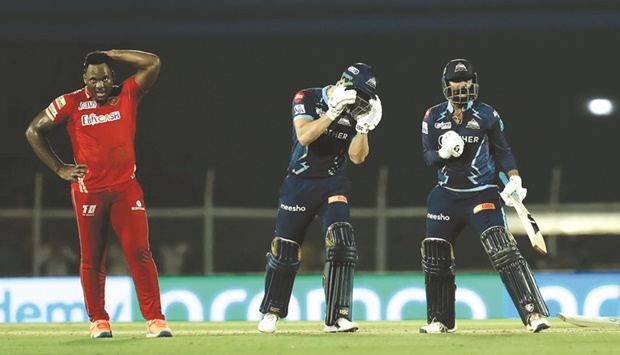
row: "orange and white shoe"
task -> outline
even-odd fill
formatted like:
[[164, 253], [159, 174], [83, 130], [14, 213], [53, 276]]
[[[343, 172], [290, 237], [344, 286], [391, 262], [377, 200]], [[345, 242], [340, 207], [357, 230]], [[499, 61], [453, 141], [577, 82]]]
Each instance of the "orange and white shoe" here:
[[172, 337], [172, 331], [167, 325], [166, 321], [161, 319], [153, 319], [147, 321], [147, 330], [146, 337], [150, 338], [155, 337]]
[[96, 320], [91, 323], [90, 329], [91, 333], [91, 338], [110, 338], [112, 337], [112, 333], [110, 325], [110, 322], [107, 320]]

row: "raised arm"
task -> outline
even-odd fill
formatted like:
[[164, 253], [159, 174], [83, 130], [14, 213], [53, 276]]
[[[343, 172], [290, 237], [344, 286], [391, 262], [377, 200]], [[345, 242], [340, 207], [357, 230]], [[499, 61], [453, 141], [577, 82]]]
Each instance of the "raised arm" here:
[[135, 76], [136, 83], [145, 91], [149, 91], [155, 82], [158, 76], [161, 64], [158, 56], [154, 54], [136, 50], [118, 50], [109, 50], [104, 52], [114, 61], [128, 63], [137, 69]]
[[355, 164], [362, 164], [368, 155], [370, 150], [368, 140], [368, 133], [358, 133], [353, 139], [349, 147], [348, 154], [351, 161]]
[[319, 119], [312, 121], [308, 119], [298, 119], [294, 121], [294, 125], [298, 141], [299, 141], [302, 146], [307, 146], [318, 138], [322, 134], [325, 132], [325, 131], [333, 121], [327, 115], [323, 114]]
[[53, 151], [47, 138], [48, 133], [53, 129], [53, 122], [44, 109], [35, 117], [29, 125], [25, 134], [26, 138], [39, 158], [51, 169], [63, 179], [69, 181], [78, 181], [79, 178], [83, 178], [87, 171], [86, 165], [82, 164], [75, 165], [71, 164], [65, 164]]

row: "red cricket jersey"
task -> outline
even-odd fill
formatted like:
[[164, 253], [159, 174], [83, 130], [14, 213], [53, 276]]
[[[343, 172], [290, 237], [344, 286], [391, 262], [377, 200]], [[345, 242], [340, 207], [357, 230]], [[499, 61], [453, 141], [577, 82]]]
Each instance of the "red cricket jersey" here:
[[[137, 107], [145, 92], [141, 89], [133, 76], [123, 82], [110, 96], [105, 104], [99, 104], [89, 92], [86, 87], [71, 93], [65, 94], [55, 99], [46, 110], [47, 115], [53, 120], [55, 125], [66, 122], [66, 127], [71, 141], [76, 164], [86, 164], [89, 171], [83, 180], [84, 185], [89, 192], [96, 192], [117, 184], [125, 182], [134, 178], [135, 166], [135, 159], [134, 140], [135, 136]], [[77, 183], [73, 183], [73, 187], [77, 189]]]

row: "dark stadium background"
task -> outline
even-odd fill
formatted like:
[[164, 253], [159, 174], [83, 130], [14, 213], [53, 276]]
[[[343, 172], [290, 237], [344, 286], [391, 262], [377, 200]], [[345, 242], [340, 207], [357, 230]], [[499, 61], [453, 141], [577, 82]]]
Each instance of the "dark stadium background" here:
[[[209, 169], [215, 172], [215, 205], [277, 209], [277, 192], [287, 166], [291, 142], [290, 102], [298, 89], [334, 83], [349, 64], [362, 61], [376, 67], [384, 112], [380, 127], [370, 136], [371, 154], [362, 166], [349, 165], [348, 173], [355, 189], [350, 200], [353, 208], [375, 206], [378, 170], [385, 165], [389, 170], [387, 206], [423, 206], [435, 180], [435, 171], [425, 166], [421, 151], [421, 120], [427, 108], [442, 101], [440, 78], [444, 64], [456, 57], [468, 58], [478, 70], [481, 99], [494, 107], [502, 117], [528, 193], [527, 203], [549, 202], [552, 168], [562, 171], [560, 203], [620, 202], [618, 146], [619, 113], [603, 118], [593, 118], [585, 110], [585, 100], [602, 95], [620, 103], [618, 87], [617, 35], [620, 28], [620, 4], [616, 1], [556, 0], [330, 1], [158, 1], [54, 2], [42, 1], [0, 1], [0, 60], [2, 92], [0, 96], [0, 208], [33, 207], [35, 173], [42, 172], [44, 179], [43, 207], [70, 208], [69, 187], [38, 160], [23, 137], [28, 122], [57, 96], [82, 87], [82, 64], [85, 53], [100, 49], [140, 49], [158, 54], [163, 62], [159, 80], [139, 108], [136, 144], [139, 179], [149, 208], [200, 207], [204, 202], [205, 175]], [[222, 272], [261, 272], [274, 220], [217, 221], [216, 270]], [[424, 220], [391, 219], [388, 269], [395, 271], [419, 271], [419, 243], [424, 233]], [[200, 246], [202, 221], [174, 220], [151, 220], [151, 244], [185, 240]], [[0, 220], [1, 233], [12, 236], [1, 242], [4, 252], [24, 251], [23, 266], [3, 270], [2, 275], [28, 275], [29, 221]], [[458, 268], [491, 269], [478, 239], [467, 232], [457, 242]], [[374, 243], [364, 239], [376, 229], [372, 220], [354, 220], [360, 251], [360, 269], [373, 271]], [[78, 245], [74, 220], [46, 222], [44, 228], [76, 249]], [[64, 161], [72, 161], [67, 134], [60, 129], [50, 139]], [[561, 245], [572, 258], [586, 241], [579, 238], [564, 238]], [[316, 225], [309, 231], [309, 245], [320, 258], [322, 238]], [[201, 273], [202, 255], [188, 255], [186, 273]], [[583, 267], [608, 256], [592, 248]], [[618, 242], [600, 235], [600, 249], [617, 248]], [[132, 73], [128, 67], [115, 67], [119, 80]], [[308, 260], [311, 270], [320, 268], [320, 262]], [[530, 259], [535, 257], [529, 248], [521, 248]], [[555, 267], [569, 267], [566, 261], [557, 261]]]

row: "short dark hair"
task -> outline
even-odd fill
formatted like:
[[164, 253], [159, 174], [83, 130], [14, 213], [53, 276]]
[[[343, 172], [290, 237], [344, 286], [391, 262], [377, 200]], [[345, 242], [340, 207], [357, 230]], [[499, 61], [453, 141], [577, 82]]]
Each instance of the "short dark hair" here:
[[101, 51], [95, 51], [87, 54], [84, 61], [84, 71], [85, 73], [89, 65], [105, 64], [109, 65], [112, 61], [112, 59], [105, 53]]

